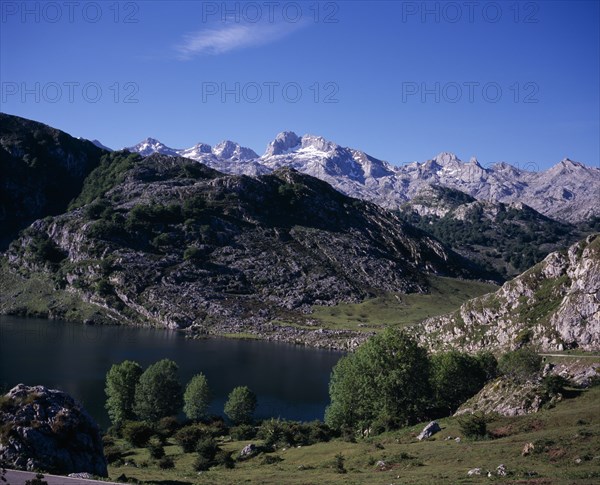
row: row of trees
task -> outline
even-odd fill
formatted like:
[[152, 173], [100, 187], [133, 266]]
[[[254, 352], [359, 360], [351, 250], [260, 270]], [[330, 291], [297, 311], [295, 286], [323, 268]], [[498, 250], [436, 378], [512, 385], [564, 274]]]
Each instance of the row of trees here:
[[[178, 379], [178, 366], [172, 360], [164, 359], [151, 365], [144, 371], [137, 362], [127, 361], [113, 365], [107, 374], [105, 391], [107, 396], [106, 407], [112, 423], [117, 426], [127, 421], [139, 419], [145, 421], [155, 422], [165, 417], [177, 415], [182, 409], [189, 419], [197, 421], [207, 417], [207, 412], [212, 399], [212, 394], [206, 378], [203, 374], [195, 375], [189, 382], [184, 390]], [[225, 415], [236, 424], [243, 424], [251, 422], [257, 405], [256, 395], [245, 385], [232, 389], [224, 408]]]
[[325, 421], [333, 429], [364, 433], [368, 430], [375, 432], [397, 428], [435, 417], [449, 415], [461, 404], [480, 390], [486, 382], [497, 375], [498, 363], [492, 354], [484, 353], [474, 356], [454, 351], [430, 355], [409, 335], [394, 329], [388, 329], [363, 344], [355, 353], [343, 357], [334, 368], [330, 382], [330, 393], [331, 403], [326, 412]]

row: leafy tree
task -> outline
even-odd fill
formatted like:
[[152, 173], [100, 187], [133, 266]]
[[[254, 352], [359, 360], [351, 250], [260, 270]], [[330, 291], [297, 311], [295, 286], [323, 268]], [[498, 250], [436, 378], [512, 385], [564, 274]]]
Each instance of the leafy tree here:
[[106, 376], [106, 385], [105, 392], [107, 396], [107, 400], [105, 406], [113, 424], [119, 424], [123, 422], [134, 418], [134, 414], [135, 390], [143, 371], [141, 367], [137, 362], [131, 361], [125, 361], [119, 364], [114, 364], [108, 372]]
[[138, 384], [135, 390], [135, 412], [140, 419], [151, 421], [155, 421], [168, 416], [175, 415], [181, 410], [182, 404], [182, 389], [177, 376], [178, 366], [172, 361], [168, 359], [164, 359], [153, 364], [147, 368], [141, 376]]
[[206, 377], [202, 374], [198, 374], [191, 379], [186, 388], [183, 399], [184, 399], [184, 405], [183, 410], [187, 417], [192, 420], [199, 420], [206, 416], [206, 412], [212, 398], [210, 389]]
[[247, 386], [240, 386], [233, 389], [229, 395], [224, 407], [225, 414], [236, 424], [247, 424], [251, 422], [257, 405], [257, 397]]
[[348, 428], [364, 432], [376, 423], [388, 429], [412, 423], [423, 417], [423, 413], [430, 401], [431, 393], [429, 382], [430, 366], [426, 351], [422, 348], [408, 335], [395, 329], [387, 329], [368, 341], [355, 352], [341, 359], [335, 367], [332, 373], [329, 390], [331, 403], [326, 411], [325, 420], [330, 427], [338, 430]]
[[519, 381], [525, 381], [533, 377], [540, 369], [542, 361], [542, 357], [528, 347], [521, 347], [523, 348], [508, 352], [499, 358], [498, 367], [500, 372], [505, 375]]
[[445, 413], [451, 413], [456, 410], [458, 406], [478, 392], [486, 382], [486, 374], [477, 358], [457, 351], [451, 351], [435, 354], [431, 358], [431, 378], [434, 395], [434, 404], [437, 409]]

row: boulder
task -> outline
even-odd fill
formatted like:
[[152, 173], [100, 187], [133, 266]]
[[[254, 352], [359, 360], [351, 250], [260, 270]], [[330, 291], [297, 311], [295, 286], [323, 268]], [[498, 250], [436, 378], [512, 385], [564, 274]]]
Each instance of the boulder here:
[[73, 473], [86, 473], [103, 477], [107, 477], [107, 467], [99, 427], [81, 405], [66, 393], [41, 386], [26, 386], [20, 383], [5, 395], [0, 410], [0, 421], [2, 428], [0, 435], [0, 461], [12, 468], [31, 471], [37, 470], [62, 475]]
[[468, 476], [474, 476], [481, 475], [481, 468], [474, 468], [470, 470], [467, 473]]
[[432, 421], [426, 426], [418, 436], [417, 439], [420, 440], [427, 439], [437, 432], [441, 431], [441, 429], [439, 425], [436, 421]]
[[249, 458], [257, 454], [259, 450], [257, 446], [251, 443], [250, 443], [243, 448], [240, 453], [240, 458]]

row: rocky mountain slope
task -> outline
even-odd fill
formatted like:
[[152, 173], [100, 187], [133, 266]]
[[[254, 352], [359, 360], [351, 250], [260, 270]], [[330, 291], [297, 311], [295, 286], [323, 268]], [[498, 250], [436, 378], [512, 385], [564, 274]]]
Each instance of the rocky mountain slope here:
[[147, 322], [172, 328], [191, 327], [206, 331], [234, 329], [266, 324], [289, 311], [308, 311], [311, 305], [356, 301], [383, 292], [427, 292], [427, 274], [473, 277], [479, 274], [476, 268], [431, 237], [403, 222], [400, 218], [374, 204], [348, 198], [318, 179], [285, 168], [257, 178], [225, 175], [187, 159], [156, 155], [145, 158], [126, 152], [114, 152], [104, 157], [99, 167], [88, 178], [82, 192], [68, 213], [34, 222], [9, 248], [7, 256], [11, 266], [25, 275], [39, 273], [54, 275], [57, 285], [111, 311], [114, 318], [126, 323]]
[[[492, 271], [496, 271], [504, 278], [512, 277], [524, 271], [543, 259], [550, 252], [565, 248], [594, 231], [589, 227], [577, 227], [571, 224], [556, 221], [519, 202], [507, 204], [490, 201], [480, 201], [463, 192], [443, 186], [432, 185], [424, 188], [400, 209], [406, 220], [412, 224], [430, 233], [469, 259], [475, 260]], [[600, 225], [594, 229], [600, 230]]]
[[600, 197], [600, 170], [566, 159], [547, 170], [538, 172], [515, 167], [505, 163], [499, 163], [483, 168], [474, 157], [465, 164], [453, 154], [444, 152], [423, 163], [415, 162], [397, 167], [373, 157], [359, 150], [343, 147], [318, 136], [309, 135], [299, 136], [292, 132], [282, 132], [269, 144], [262, 157], [254, 156], [252, 150], [240, 147], [233, 142], [222, 142], [237, 148], [223, 156], [216, 149], [204, 144], [185, 150], [174, 150], [151, 139], [128, 149], [146, 155], [150, 153], [176, 154], [197, 160], [226, 173], [251, 175], [262, 174], [286, 166], [324, 180], [346, 195], [371, 201], [390, 209], [396, 209], [430, 185], [439, 185], [460, 190], [479, 200], [507, 203], [522, 203], [553, 219], [571, 222], [583, 221], [593, 216], [600, 216], [600, 208], [596, 202]]
[[66, 209], [69, 202], [79, 194], [85, 178], [98, 164], [101, 156], [107, 152], [86, 140], [79, 140], [61, 131], [40, 123], [0, 112], [0, 205], [0, 250], [4, 249], [17, 233], [36, 219], [61, 213]]
[[462, 348], [471, 351], [484, 349], [489, 350], [512, 349], [528, 343], [548, 351], [575, 348], [590, 351], [600, 349], [600, 234], [594, 234], [571, 246], [567, 251], [550, 253], [544, 260], [521, 275], [506, 283], [496, 292], [466, 302], [454, 313], [425, 320], [413, 329], [421, 341], [432, 349]]

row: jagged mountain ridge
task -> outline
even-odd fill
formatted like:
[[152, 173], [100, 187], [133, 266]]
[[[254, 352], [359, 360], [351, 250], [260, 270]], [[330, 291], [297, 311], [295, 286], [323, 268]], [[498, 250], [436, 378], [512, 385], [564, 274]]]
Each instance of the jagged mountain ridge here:
[[525, 345], [532, 345], [544, 351], [555, 351], [575, 348], [588, 351], [600, 350], [600, 234], [594, 234], [574, 244], [566, 251], [551, 253], [541, 262], [502, 286], [498, 291], [467, 301], [455, 313], [427, 319], [413, 329], [415, 334], [425, 345], [436, 350], [461, 348], [468, 351], [513, 349]]
[[[269, 324], [281, 311], [309, 312], [311, 305], [361, 300], [381, 292], [426, 292], [428, 287], [427, 274], [476, 277], [468, 262], [433, 239], [375, 204], [348, 198], [320, 180], [286, 168], [257, 178], [223, 174], [184, 158], [154, 154], [145, 158], [125, 152], [114, 152], [106, 156], [97, 170], [90, 175], [82, 192], [81, 201], [94, 200], [93, 190], [99, 191], [93, 203], [82, 204], [76, 200], [70, 212], [34, 222], [6, 252], [11, 266], [19, 271], [52, 275], [60, 286], [88, 301], [109, 309], [116, 320], [133, 323], [146, 322], [174, 328], [193, 327], [209, 332], [225, 328], [235, 331]], [[113, 186], [99, 186], [98, 181], [107, 180], [112, 173]], [[121, 174], [113, 173], [120, 166]]]
[[[552, 218], [563, 221], [576, 222], [600, 215], [600, 207], [597, 201], [600, 197], [600, 170], [566, 159], [547, 170], [539, 172], [518, 168], [502, 162], [483, 168], [474, 157], [465, 164], [453, 154], [444, 152], [422, 163], [415, 162], [397, 167], [355, 149], [343, 147], [321, 137], [312, 135], [299, 136], [292, 132], [282, 132], [270, 143], [262, 157], [252, 157], [250, 149], [244, 149], [233, 142], [225, 142], [245, 151], [246, 156], [225, 158], [220, 156], [211, 148], [212, 157], [207, 157], [207, 152], [190, 149], [174, 151], [178, 154], [202, 162], [225, 173], [255, 175], [260, 175], [284, 166], [289, 166], [327, 182], [346, 195], [374, 202], [385, 208], [396, 209], [420, 192], [429, 184], [441, 185], [460, 190], [480, 200], [488, 200], [505, 203], [521, 202]], [[156, 146], [156, 153], [172, 154], [173, 149]], [[143, 153], [134, 146], [129, 149], [144, 154], [149, 153], [145, 144]]]

